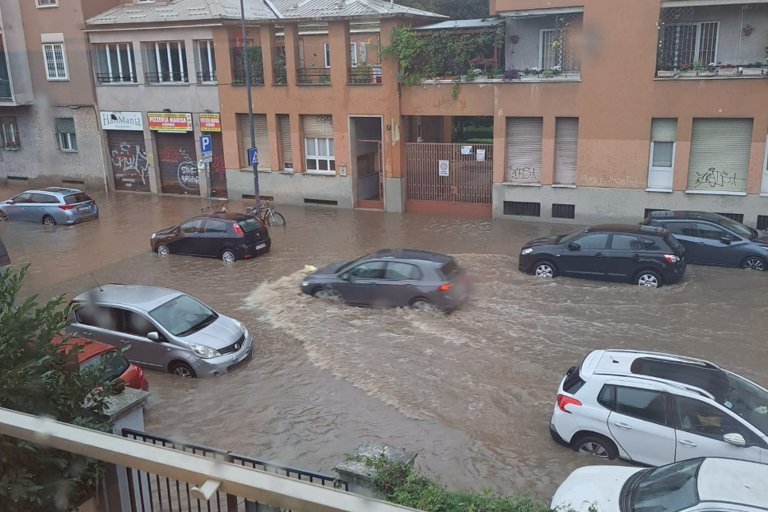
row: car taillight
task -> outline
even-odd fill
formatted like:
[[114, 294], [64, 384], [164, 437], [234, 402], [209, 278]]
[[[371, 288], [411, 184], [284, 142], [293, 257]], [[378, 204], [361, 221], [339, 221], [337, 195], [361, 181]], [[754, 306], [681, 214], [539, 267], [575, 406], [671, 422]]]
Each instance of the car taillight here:
[[671, 254], [663, 254], [664, 258], [670, 263], [676, 263], [680, 261], [680, 258], [675, 255]]
[[236, 222], [233, 226], [235, 234], [240, 235], [244, 235], [244, 232], [241, 226], [237, 223]]
[[559, 394], [557, 397], [557, 404], [560, 410], [570, 414], [571, 412], [565, 409], [565, 406], [571, 404], [578, 406], [581, 406], [582, 404], [579, 400], [565, 395]]
[[95, 205], [95, 200], [91, 200], [89, 204], [91, 205]]
[[448, 283], [450, 284], [442, 285], [438, 288], [438, 291], [446, 291], [455, 285], [452, 283]]
[[58, 205], [58, 209], [59, 208], [66, 211], [69, 210], [73, 209], [76, 207], [73, 205], [68, 205], [64, 204], [66, 205]]

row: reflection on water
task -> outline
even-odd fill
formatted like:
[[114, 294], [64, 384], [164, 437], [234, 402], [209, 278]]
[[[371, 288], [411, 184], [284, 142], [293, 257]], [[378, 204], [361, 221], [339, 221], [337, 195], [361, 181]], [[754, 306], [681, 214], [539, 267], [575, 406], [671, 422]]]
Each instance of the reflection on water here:
[[[525, 487], [546, 499], [573, 468], [598, 462], [552, 443], [547, 429], [559, 381], [568, 367], [578, 363], [589, 350], [608, 347], [659, 350], [707, 358], [766, 385], [764, 333], [768, 325], [768, 276], [728, 269], [691, 267], [683, 283], [654, 290], [625, 285], [565, 279], [545, 281], [517, 273], [517, 254], [522, 243], [534, 237], [574, 230], [566, 226], [420, 214], [398, 215], [364, 211], [279, 207], [288, 219], [289, 229], [273, 229], [273, 251], [255, 260], [226, 265], [219, 261], [175, 256], [161, 258], [149, 251], [150, 233], [197, 214], [203, 201], [132, 194], [95, 195], [102, 211], [101, 220], [76, 226], [49, 228], [32, 224], [1, 223], [0, 233], [15, 263], [33, 262], [28, 289], [44, 296], [65, 293], [70, 297], [95, 286], [91, 273], [101, 282], [148, 284], [177, 289], [194, 295], [218, 311], [244, 321], [255, 337], [254, 359], [232, 374], [210, 380], [183, 380], [148, 371], [152, 394], [146, 413], [147, 431], [315, 470], [328, 471], [363, 439], [377, 439], [419, 450], [418, 464], [450, 485], [477, 488], [489, 484], [503, 491]], [[354, 308], [305, 296], [298, 290], [305, 265], [319, 266], [387, 247], [414, 247], [454, 254], [476, 280], [476, 295], [465, 308], [450, 315]], [[234, 202], [229, 209], [245, 207]]]

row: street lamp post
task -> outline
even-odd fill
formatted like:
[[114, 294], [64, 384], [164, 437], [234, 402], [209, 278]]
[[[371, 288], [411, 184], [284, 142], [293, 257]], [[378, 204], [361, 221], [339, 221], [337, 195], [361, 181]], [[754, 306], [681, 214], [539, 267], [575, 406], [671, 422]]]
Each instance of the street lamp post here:
[[[251, 147], [255, 148], [255, 136], [254, 127], [250, 76], [249, 59], [247, 48], [246, 26], [245, 22], [244, 5], [244, 0], [240, 0], [241, 20], [241, 40], [245, 72], [245, 76], [247, 96], [250, 131]], [[260, 191], [258, 173], [258, 165], [253, 165], [254, 194], [255, 196], [255, 207], [257, 214], [261, 215], [260, 202]]]

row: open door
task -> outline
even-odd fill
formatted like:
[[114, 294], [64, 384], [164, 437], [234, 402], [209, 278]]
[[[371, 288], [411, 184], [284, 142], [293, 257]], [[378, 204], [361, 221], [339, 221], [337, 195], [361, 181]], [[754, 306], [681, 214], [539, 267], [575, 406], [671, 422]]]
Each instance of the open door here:
[[356, 185], [357, 208], [384, 209], [383, 162], [381, 117], [352, 117], [351, 122], [351, 134], [353, 139], [352, 150], [352, 170]]

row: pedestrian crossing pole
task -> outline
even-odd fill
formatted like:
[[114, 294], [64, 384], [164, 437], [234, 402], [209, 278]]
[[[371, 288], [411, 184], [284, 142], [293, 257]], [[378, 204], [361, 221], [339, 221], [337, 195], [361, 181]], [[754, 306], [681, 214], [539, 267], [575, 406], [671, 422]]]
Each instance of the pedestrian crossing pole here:
[[[249, 58], [247, 46], [246, 29], [244, 9], [244, 0], [240, 0], [241, 20], [241, 41], [245, 73], [248, 109], [250, 129], [251, 147], [255, 149], [255, 138], [251, 89]], [[253, 165], [254, 194], [255, 196], [255, 209], [257, 214], [261, 215], [260, 200], [260, 191], [258, 173], [258, 163]]]

